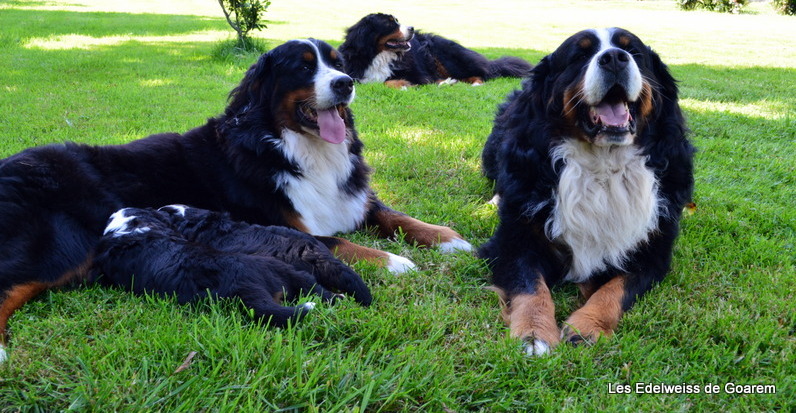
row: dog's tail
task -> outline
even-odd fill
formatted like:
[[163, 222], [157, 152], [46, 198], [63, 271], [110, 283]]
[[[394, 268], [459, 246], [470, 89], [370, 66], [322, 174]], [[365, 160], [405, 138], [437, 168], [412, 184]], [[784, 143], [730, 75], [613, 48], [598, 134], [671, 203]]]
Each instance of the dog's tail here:
[[528, 76], [533, 68], [533, 65], [522, 59], [511, 56], [506, 56], [490, 61], [488, 66], [487, 79], [490, 79], [500, 77], [524, 77]]

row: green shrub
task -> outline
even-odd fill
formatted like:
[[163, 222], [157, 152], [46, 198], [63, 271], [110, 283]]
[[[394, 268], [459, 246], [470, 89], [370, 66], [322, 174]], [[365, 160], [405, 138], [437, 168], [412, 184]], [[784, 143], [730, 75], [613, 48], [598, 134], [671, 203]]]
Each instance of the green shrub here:
[[749, 0], [677, 0], [681, 9], [686, 10], [704, 9], [712, 11], [722, 12], [737, 13], [748, 4]]
[[788, 15], [796, 15], [796, 0], [772, 0], [772, 5], [777, 12], [781, 14]]
[[248, 38], [248, 33], [254, 29], [260, 30], [267, 27], [262, 20], [263, 15], [266, 11], [271, 2], [268, 0], [218, 0], [220, 5], [229, 24], [236, 32], [238, 37], [238, 45], [246, 49], [251, 43]]

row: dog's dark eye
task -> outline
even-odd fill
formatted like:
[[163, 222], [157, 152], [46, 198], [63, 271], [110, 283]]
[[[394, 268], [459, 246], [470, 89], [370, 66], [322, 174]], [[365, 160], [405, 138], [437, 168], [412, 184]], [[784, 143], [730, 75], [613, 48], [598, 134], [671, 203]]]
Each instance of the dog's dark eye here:
[[333, 66], [335, 69], [342, 70], [343, 68], [343, 63], [340, 61], [338, 61], [334, 63]]
[[302, 72], [303, 71], [306, 72], [311, 71], [312, 68], [311, 67], [309, 64], [306, 64], [301, 67]]

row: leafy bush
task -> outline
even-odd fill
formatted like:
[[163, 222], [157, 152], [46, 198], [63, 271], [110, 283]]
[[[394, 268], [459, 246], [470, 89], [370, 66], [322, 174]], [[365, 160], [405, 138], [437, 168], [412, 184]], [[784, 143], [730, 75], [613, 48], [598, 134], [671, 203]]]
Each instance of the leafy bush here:
[[686, 10], [704, 9], [712, 11], [722, 12], [739, 13], [741, 9], [748, 4], [749, 0], [677, 0], [681, 9]]
[[218, 0], [220, 5], [229, 24], [236, 32], [238, 37], [238, 45], [247, 49], [251, 42], [248, 38], [248, 33], [254, 29], [260, 30], [266, 27], [265, 23], [261, 22], [263, 16], [271, 2], [267, 0]]
[[796, 15], [796, 0], [772, 0], [772, 5], [778, 13], [788, 15]]

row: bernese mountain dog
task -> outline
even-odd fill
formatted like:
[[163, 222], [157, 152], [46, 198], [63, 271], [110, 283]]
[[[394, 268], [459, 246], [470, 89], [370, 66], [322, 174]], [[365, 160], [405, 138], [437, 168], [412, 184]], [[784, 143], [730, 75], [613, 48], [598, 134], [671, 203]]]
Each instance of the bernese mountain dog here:
[[157, 209], [124, 208], [112, 214], [96, 248], [91, 278], [103, 285], [120, 286], [139, 294], [154, 293], [175, 296], [181, 304], [208, 296], [219, 298], [239, 298], [245, 306], [253, 311], [255, 317], [278, 327], [286, 326], [289, 320], [298, 320], [315, 307], [313, 301], [294, 307], [282, 306], [283, 302], [293, 300], [300, 295], [313, 294], [330, 303], [342, 297], [337, 291], [351, 294], [356, 301], [368, 306], [372, 299], [370, 292], [358, 274], [333, 256], [327, 247], [310, 235], [287, 227], [252, 225], [231, 220], [228, 214], [204, 210], [181, 205], [170, 205]]
[[507, 56], [491, 61], [482, 55], [455, 42], [437, 35], [415, 31], [413, 27], [401, 25], [394, 16], [382, 13], [374, 13], [366, 16], [347, 30], [345, 38], [339, 49], [344, 56], [346, 64], [346, 72], [356, 80], [363, 83], [382, 82], [391, 87], [402, 88], [407, 86], [456, 81], [461, 81], [477, 85], [483, 84], [487, 80], [499, 77], [526, 77], [533, 66], [520, 58]]
[[223, 114], [188, 132], [159, 134], [118, 146], [92, 146], [70, 143], [31, 148], [0, 161], [0, 312], [0, 344], [5, 343], [7, 322], [14, 311], [43, 290], [85, 277], [109, 215], [124, 207], [145, 208], [179, 203], [230, 214], [232, 219], [262, 225], [281, 225], [312, 234], [343, 260], [372, 260], [398, 273], [415, 267], [410, 260], [386, 252], [361, 246], [331, 235], [374, 226], [380, 235], [390, 237], [400, 231], [408, 242], [423, 246], [439, 246], [442, 251], [471, 250], [471, 245], [450, 228], [425, 223], [384, 206], [369, 185], [370, 170], [362, 156], [363, 144], [358, 137], [349, 105], [355, 97], [354, 81], [345, 72], [341, 54], [325, 42], [310, 39], [289, 41], [262, 55], [230, 94], [230, 101]]
[[[500, 222], [492, 238], [478, 252], [489, 261], [494, 287], [503, 303], [503, 315], [512, 336], [525, 340], [527, 355], [547, 353], [563, 339], [573, 343], [590, 342], [613, 333], [623, 313], [668, 272], [682, 208], [692, 198], [694, 149], [686, 137], [687, 130], [678, 101], [678, 86], [659, 56], [635, 35], [619, 28], [580, 31], [566, 40], [555, 51], [542, 59], [520, 90], [512, 92], [499, 109], [482, 155], [485, 175], [495, 181]], [[566, 280], [578, 284], [584, 303], [558, 329], [549, 287]]]

